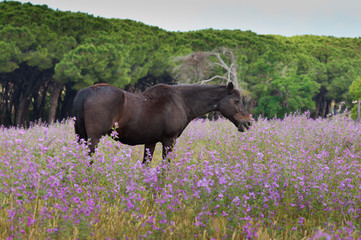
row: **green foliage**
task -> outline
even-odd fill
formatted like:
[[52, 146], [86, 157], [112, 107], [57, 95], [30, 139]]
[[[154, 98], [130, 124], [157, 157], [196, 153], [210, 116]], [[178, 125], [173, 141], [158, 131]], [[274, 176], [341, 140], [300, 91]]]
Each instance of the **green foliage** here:
[[[9, 51], [6, 55], [5, 50], [3, 50], [4, 54], [9, 60], [11, 65], [23, 63], [25, 63], [33, 67], [37, 67], [41, 70], [49, 69], [54, 67], [54, 63], [58, 62], [63, 56], [67, 52], [76, 44], [74, 38], [64, 36], [60, 37], [55, 33], [50, 30], [47, 26], [43, 25], [30, 28], [26, 26], [18, 27], [14, 27], [9, 25], [2, 28], [0, 28], [0, 39], [8, 45], [3, 47]], [[12, 59], [9, 59], [9, 54], [12, 54]]]
[[355, 104], [351, 110], [351, 118], [354, 120], [358, 119], [357, 118], [357, 104]]
[[12, 42], [18, 47], [20, 51], [26, 51], [28, 50], [35, 44], [36, 40], [34, 35], [30, 30], [29, 28], [24, 26], [20, 27], [4, 26], [0, 31], [0, 39], [3, 41], [8, 42]]
[[11, 72], [18, 68], [18, 65], [20, 57], [20, 51], [16, 46], [14, 43], [10, 43], [2, 41], [0, 41], [0, 72]]
[[360, 100], [361, 98], [361, 77], [357, 77], [357, 79], [353, 81], [349, 89], [350, 93], [352, 96], [354, 100]]
[[117, 46], [108, 44], [101, 45], [96, 47], [92, 44], [83, 44], [66, 54], [59, 64], [55, 68], [56, 75], [54, 75], [55, 79], [61, 82], [74, 82], [74, 89], [79, 90], [97, 82], [106, 82], [116, 85], [114, 86], [124, 87], [130, 80], [128, 73], [130, 69], [124, 66], [123, 63], [126, 56], [123, 51], [121, 55], [120, 49]]
[[278, 77], [269, 82], [267, 88], [263, 91], [264, 96], [260, 97], [258, 105], [255, 109], [256, 116], [260, 114], [267, 117], [283, 117], [285, 114], [298, 111], [302, 112], [315, 109], [315, 105], [312, 98], [319, 88], [319, 84], [306, 76], [291, 74], [290, 76], [284, 77]]

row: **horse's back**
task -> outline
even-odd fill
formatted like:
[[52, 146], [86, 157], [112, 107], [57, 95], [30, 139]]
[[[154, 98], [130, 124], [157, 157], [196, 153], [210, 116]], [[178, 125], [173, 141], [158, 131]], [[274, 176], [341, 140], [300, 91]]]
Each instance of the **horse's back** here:
[[162, 84], [158, 84], [156, 85], [151, 87], [145, 90], [142, 94], [144, 97], [148, 97], [150, 99], [156, 100], [158, 101], [165, 100], [165, 101], [171, 98], [177, 94], [174, 88], [174, 87], [168, 85]]
[[151, 98], [154, 98], [149, 100], [152, 101], [152, 111], [149, 111], [154, 119], [157, 119], [152, 123], [155, 125], [162, 125], [162, 135], [165, 137], [171, 136], [176, 137], [181, 133], [188, 123], [187, 114], [188, 111], [184, 101], [183, 96], [179, 90], [179, 87], [162, 84], [158, 84], [144, 92], [144, 96]]
[[184, 102], [182, 96], [176, 87], [163, 84], [159, 84], [145, 90], [142, 95], [145, 101], [143, 102], [148, 109], [147, 109], [149, 113], [159, 114], [163, 115], [162, 118], [168, 118], [172, 115], [176, 114], [177, 116], [181, 111], [183, 114], [184, 106]]
[[120, 108], [124, 103], [124, 98], [125, 92], [118, 88], [111, 85], [105, 84], [97, 84], [81, 90], [85, 92], [86, 97], [84, 100], [84, 107], [83, 105], [85, 111], [94, 111], [100, 114], [108, 114], [114, 111], [114, 108]]

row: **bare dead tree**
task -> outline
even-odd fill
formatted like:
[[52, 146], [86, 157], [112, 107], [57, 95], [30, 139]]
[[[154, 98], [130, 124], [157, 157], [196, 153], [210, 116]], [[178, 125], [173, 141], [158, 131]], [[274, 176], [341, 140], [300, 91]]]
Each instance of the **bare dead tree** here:
[[207, 76], [208, 76], [211, 71], [212, 66], [211, 62], [209, 58], [210, 54], [209, 52], [195, 52], [186, 56], [178, 57], [173, 60], [179, 64], [174, 70], [176, 80], [179, 79], [183, 82], [187, 83], [198, 82], [202, 80]]
[[[176, 58], [175, 61], [180, 63], [174, 70], [175, 74], [175, 78], [187, 83], [192, 82], [196, 82], [202, 84], [213, 81], [219, 78], [223, 82], [232, 82], [238, 90], [239, 88], [239, 83], [237, 75], [237, 63], [236, 65], [234, 54], [232, 50], [225, 48], [221, 48], [215, 51], [207, 52], [196, 52], [186, 56]], [[218, 74], [214, 75], [215, 69], [218, 66], [224, 69], [224, 74], [220, 75]], [[216, 61], [212, 61], [211, 57], [215, 57]], [[224, 59], [227, 58], [229, 63], [228, 65]]]

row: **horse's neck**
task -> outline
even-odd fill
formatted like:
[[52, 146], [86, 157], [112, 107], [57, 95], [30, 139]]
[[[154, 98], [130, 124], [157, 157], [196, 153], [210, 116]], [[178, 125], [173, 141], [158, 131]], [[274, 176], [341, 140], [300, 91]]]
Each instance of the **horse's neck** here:
[[217, 110], [219, 102], [224, 96], [226, 92], [225, 87], [221, 86], [207, 86], [194, 86], [187, 88], [182, 89], [183, 97], [184, 95], [184, 100], [189, 110], [189, 114], [188, 118], [191, 120], [198, 117], [210, 112]]

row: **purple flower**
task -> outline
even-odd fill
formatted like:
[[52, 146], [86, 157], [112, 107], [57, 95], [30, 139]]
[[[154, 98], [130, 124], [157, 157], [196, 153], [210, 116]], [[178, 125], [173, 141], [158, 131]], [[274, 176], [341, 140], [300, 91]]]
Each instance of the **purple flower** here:
[[301, 217], [299, 217], [299, 219], [298, 224], [303, 225], [305, 219]]
[[318, 231], [312, 239], [317, 240], [332, 240], [332, 236], [328, 234], [321, 231]]
[[79, 204], [80, 202], [80, 198], [78, 197], [74, 197], [73, 200], [74, 203]]

